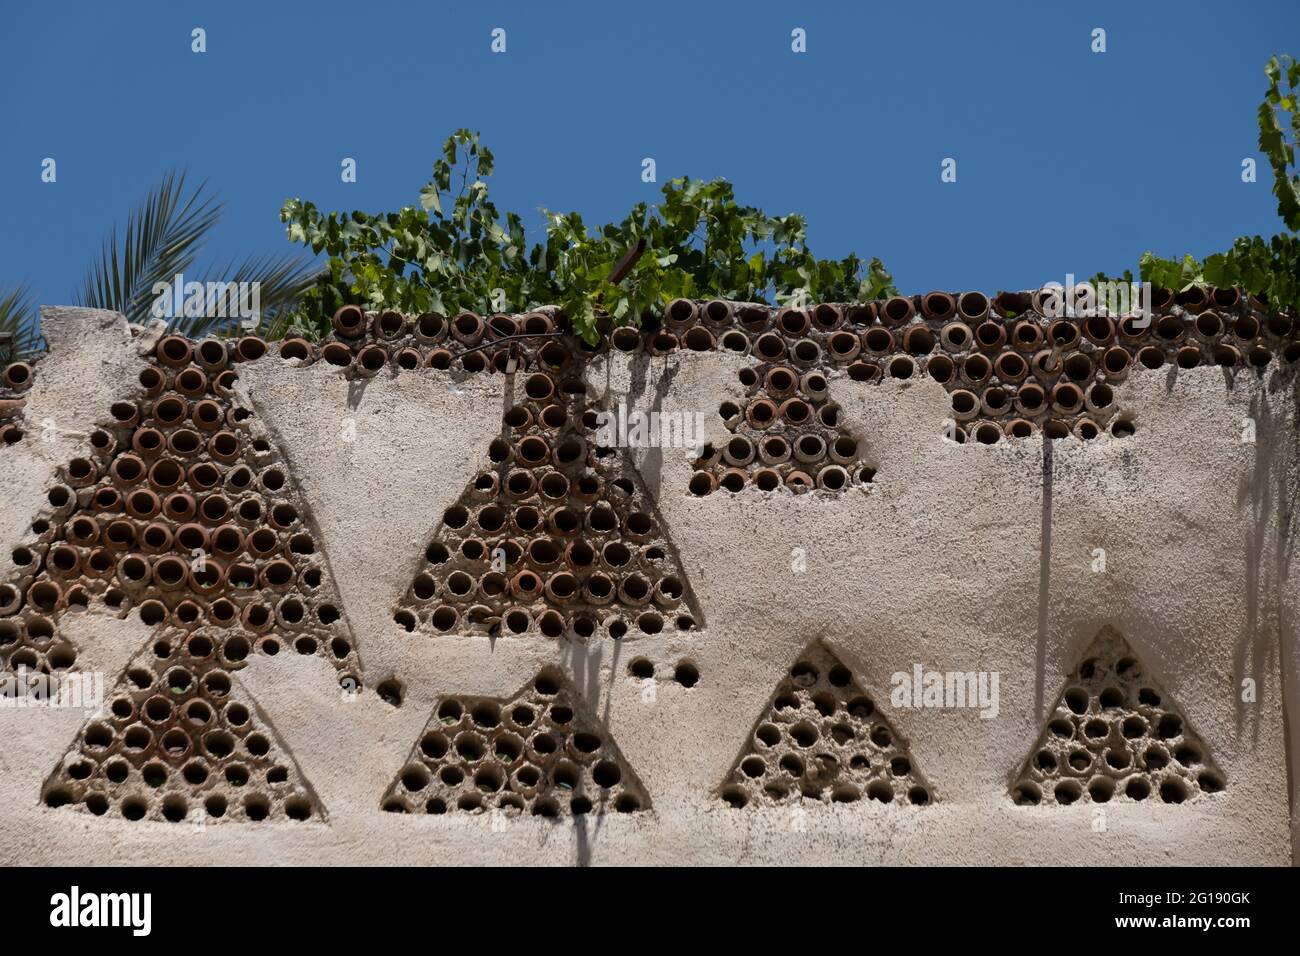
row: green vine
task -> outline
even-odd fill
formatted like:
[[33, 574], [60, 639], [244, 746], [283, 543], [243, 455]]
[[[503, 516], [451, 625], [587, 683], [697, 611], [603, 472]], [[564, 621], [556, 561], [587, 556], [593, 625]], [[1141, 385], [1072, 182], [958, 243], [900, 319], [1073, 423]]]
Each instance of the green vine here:
[[[892, 280], [879, 259], [861, 260], [855, 253], [839, 260], [817, 259], [808, 248], [805, 219], [795, 214], [773, 218], [757, 208], [737, 205], [730, 183], [680, 178], [664, 184], [659, 204], [638, 203], [622, 221], [589, 229], [579, 214], [545, 212], [545, 241], [527, 246], [522, 217], [510, 211], [503, 218], [489, 198], [488, 182], [495, 159], [476, 134], [462, 128], [446, 140], [430, 181], [419, 190], [419, 204], [384, 214], [320, 212], [313, 203], [291, 198], [280, 211], [290, 239], [328, 255], [327, 267], [303, 299], [302, 320], [320, 332], [338, 306], [351, 303], [410, 312], [521, 312], [544, 305], [558, 305], [576, 332], [592, 343], [609, 327], [639, 322], [677, 297], [770, 301], [864, 301], [895, 294]], [[618, 282], [610, 281], [618, 263], [639, 246], [645, 250]]]
[[[1180, 259], [1162, 259], [1147, 251], [1140, 259], [1140, 277], [1158, 286], [1179, 290], [1198, 284], [1240, 287], [1278, 308], [1300, 310], [1300, 241], [1295, 232], [1300, 229], [1300, 175], [1294, 174], [1296, 141], [1300, 139], [1300, 112], [1297, 108], [1300, 89], [1300, 64], [1288, 56], [1270, 58], [1264, 70], [1270, 84], [1258, 109], [1259, 147], [1267, 158], [1273, 174], [1273, 192], [1278, 202], [1278, 213], [1290, 233], [1281, 233], [1267, 240], [1259, 236], [1239, 237], [1226, 252], [1213, 254], [1200, 261], [1188, 254]], [[1289, 122], [1284, 122], [1282, 114], [1289, 114]]]

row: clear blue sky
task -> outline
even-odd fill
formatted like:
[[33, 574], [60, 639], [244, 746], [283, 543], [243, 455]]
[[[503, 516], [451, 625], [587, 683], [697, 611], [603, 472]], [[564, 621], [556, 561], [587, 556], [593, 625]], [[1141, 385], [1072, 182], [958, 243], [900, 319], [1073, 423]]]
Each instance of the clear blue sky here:
[[[1208, 254], [1240, 234], [1279, 231], [1268, 168], [1257, 154], [1255, 111], [1264, 89], [1263, 64], [1276, 51], [1300, 55], [1300, 8], [1290, 2], [979, 3], [549, 2], [116, 2], [6, 3], [0, 16], [0, 200], [0, 288], [26, 280], [45, 304], [70, 301], [105, 234], [170, 166], [209, 180], [228, 205], [209, 260], [291, 249], [276, 215], [283, 200], [298, 195], [326, 208], [381, 210], [414, 203], [443, 137], [459, 126], [479, 129], [498, 159], [492, 188], [498, 204], [537, 226], [540, 207], [583, 212], [589, 223], [604, 221], [659, 193], [640, 179], [642, 157], [656, 158], [660, 183], [676, 175], [730, 178], [740, 200], [774, 213], [803, 212], [818, 255], [880, 255], [903, 290], [1020, 288], [1134, 266], [1141, 252]], [[1259, 158], [1259, 182], [1241, 183], [1241, 159]], [[340, 182], [341, 158], [357, 159], [358, 183]], [[208, 53], [191, 53], [190, 30], [206, 28]], [[507, 30], [507, 53], [489, 52], [492, 28]], [[807, 29], [808, 53], [790, 52], [794, 27]], [[957, 159], [957, 183], [940, 183], [943, 158]], [[39, 181], [45, 156], [58, 162], [57, 184]], [[1107, 53], [1089, 50], [1094, 27], [1106, 29]]]

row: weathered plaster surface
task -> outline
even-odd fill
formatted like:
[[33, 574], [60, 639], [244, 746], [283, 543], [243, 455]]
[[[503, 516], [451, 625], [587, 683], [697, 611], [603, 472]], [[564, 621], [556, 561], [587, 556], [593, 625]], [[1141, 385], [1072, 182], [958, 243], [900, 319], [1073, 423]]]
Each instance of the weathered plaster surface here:
[[[862, 384], [835, 377], [831, 393], [879, 471], [872, 488], [840, 494], [687, 494], [690, 454], [680, 449], [634, 449], [706, 617], [704, 630], [583, 643], [408, 634], [391, 619], [430, 532], [482, 463], [513, 383], [504, 377], [385, 371], [361, 387], [324, 362], [301, 369], [271, 358], [240, 368], [240, 386], [288, 460], [326, 554], [360, 650], [367, 690], [349, 700], [324, 660], [287, 654], [259, 659], [236, 676], [269, 718], [328, 810], [328, 823], [191, 827], [92, 817], [40, 805], [39, 785], [78, 731], [80, 713], [0, 709], [0, 863], [297, 863], [308, 864], [834, 863], [1291, 864], [1296, 839], [1289, 786], [1300, 752], [1296, 585], [1288, 579], [1294, 532], [1285, 523], [1297, 493], [1294, 373], [1224, 375], [1218, 368], [1134, 373], [1118, 389], [1121, 405], [1138, 411], [1134, 437], [958, 446], [941, 438], [949, 396], [929, 379]], [[508, 696], [547, 663], [561, 662], [651, 793], [654, 812], [565, 822], [457, 814], [435, 817], [384, 814], [378, 804], [442, 693]], [[1224, 793], [1180, 805], [1109, 803], [1099, 832], [1095, 806], [1015, 807], [1006, 792], [1071, 669], [1088, 643], [1107, 625], [1122, 633], [1167, 689], [1228, 778]], [[790, 810], [728, 809], [715, 792], [786, 668], [811, 639], [822, 637], [887, 711], [937, 798], [922, 808], [868, 802]], [[87, 432], [135, 376], [124, 325], [91, 315], [70, 335], [55, 313], [27, 421], [53, 416], [68, 432]], [[600, 359], [587, 373], [591, 388], [639, 408], [704, 412], [719, 438], [718, 402], [740, 394], [737, 357], [714, 354]], [[969, 710], [897, 710], [888, 703], [890, 675], [919, 663], [934, 671], [998, 671], [1001, 710], [994, 720]], [[45, 448], [30, 438], [0, 453], [5, 492], [0, 529], [18, 542], [54, 466], [77, 452], [71, 434]], [[121, 623], [89, 612], [76, 625], [84, 666], [105, 668], [110, 683], [146, 634], [135, 615]], [[405, 701], [393, 708], [369, 688], [393, 675], [405, 684]], [[626, 672], [634, 656], [656, 662], [654, 692]], [[702, 679], [689, 690], [671, 680], [679, 660], [698, 666]], [[1242, 442], [1243, 418], [1256, 422], [1256, 441]], [[1242, 702], [1242, 680], [1255, 681], [1257, 700]], [[355, 441], [340, 440], [344, 418], [354, 418]], [[1093, 571], [1097, 549], [1105, 549], [1105, 571]], [[807, 570], [791, 570], [799, 548]]]

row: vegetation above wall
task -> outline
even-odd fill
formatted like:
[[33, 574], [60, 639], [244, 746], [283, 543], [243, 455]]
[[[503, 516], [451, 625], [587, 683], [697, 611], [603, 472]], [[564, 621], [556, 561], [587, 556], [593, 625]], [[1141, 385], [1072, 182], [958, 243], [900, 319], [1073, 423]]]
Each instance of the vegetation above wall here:
[[546, 241], [528, 246], [522, 217], [510, 211], [503, 218], [489, 197], [488, 180], [493, 170], [493, 155], [474, 133], [461, 129], [446, 140], [430, 181], [420, 189], [420, 204], [385, 214], [320, 212], [313, 203], [293, 198], [280, 211], [291, 239], [330, 256], [325, 271], [304, 298], [304, 317], [319, 326], [342, 304], [411, 312], [521, 312], [546, 304], [559, 305], [575, 330], [591, 343], [598, 339], [597, 310], [619, 325], [639, 321], [644, 312], [658, 313], [674, 298], [722, 298], [746, 301], [865, 301], [894, 294], [893, 281], [878, 258], [865, 261], [853, 254], [839, 260], [818, 259], [807, 246], [806, 221], [799, 215], [774, 216], [736, 202], [731, 185], [723, 180], [676, 179], [664, 185], [660, 204], [638, 203], [623, 220], [589, 229], [579, 214], [546, 212]]

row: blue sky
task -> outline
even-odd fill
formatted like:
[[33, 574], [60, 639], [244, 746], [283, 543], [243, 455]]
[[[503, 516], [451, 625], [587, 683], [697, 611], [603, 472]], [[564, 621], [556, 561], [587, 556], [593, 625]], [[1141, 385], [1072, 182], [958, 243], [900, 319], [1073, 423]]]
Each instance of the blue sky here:
[[[1208, 254], [1238, 235], [1279, 231], [1268, 168], [1257, 152], [1255, 116], [1269, 54], [1300, 51], [1300, 19], [1294, 2], [986, 3], [564, 2], [169, 2], [22, 4], [8, 0], [0, 14], [0, 196], [6, 216], [0, 235], [0, 289], [26, 280], [43, 303], [70, 302], [106, 233], [171, 166], [208, 180], [228, 207], [206, 261], [290, 250], [277, 214], [283, 200], [298, 195], [323, 207], [377, 211], [415, 203], [443, 137], [458, 126], [478, 129], [497, 156], [494, 199], [539, 226], [539, 208], [580, 211], [589, 223], [607, 221], [659, 190], [641, 181], [641, 160], [655, 158], [660, 182], [677, 175], [729, 178], [741, 202], [808, 217], [812, 247], [821, 256], [879, 255], [902, 290], [1020, 288], [1134, 266], [1141, 252]], [[1259, 158], [1259, 182], [1240, 182], [1244, 157]], [[342, 158], [357, 159], [358, 182], [340, 182]], [[191, 29], [206, 29], [208, 53], [191, 53]], [[806, 29], [808, 53], [791, 52], [791, 29]], [[44, 157], [57, 159], [58, 182], [39, 180]], [[507, 53], [490, 52], [490, 31], [506, 29]], [[941, 161], [957, 159], [957, 183], [940, 182]], [[1105, 28], [1107, 52], [1091, 53], [1091, 30]]]

